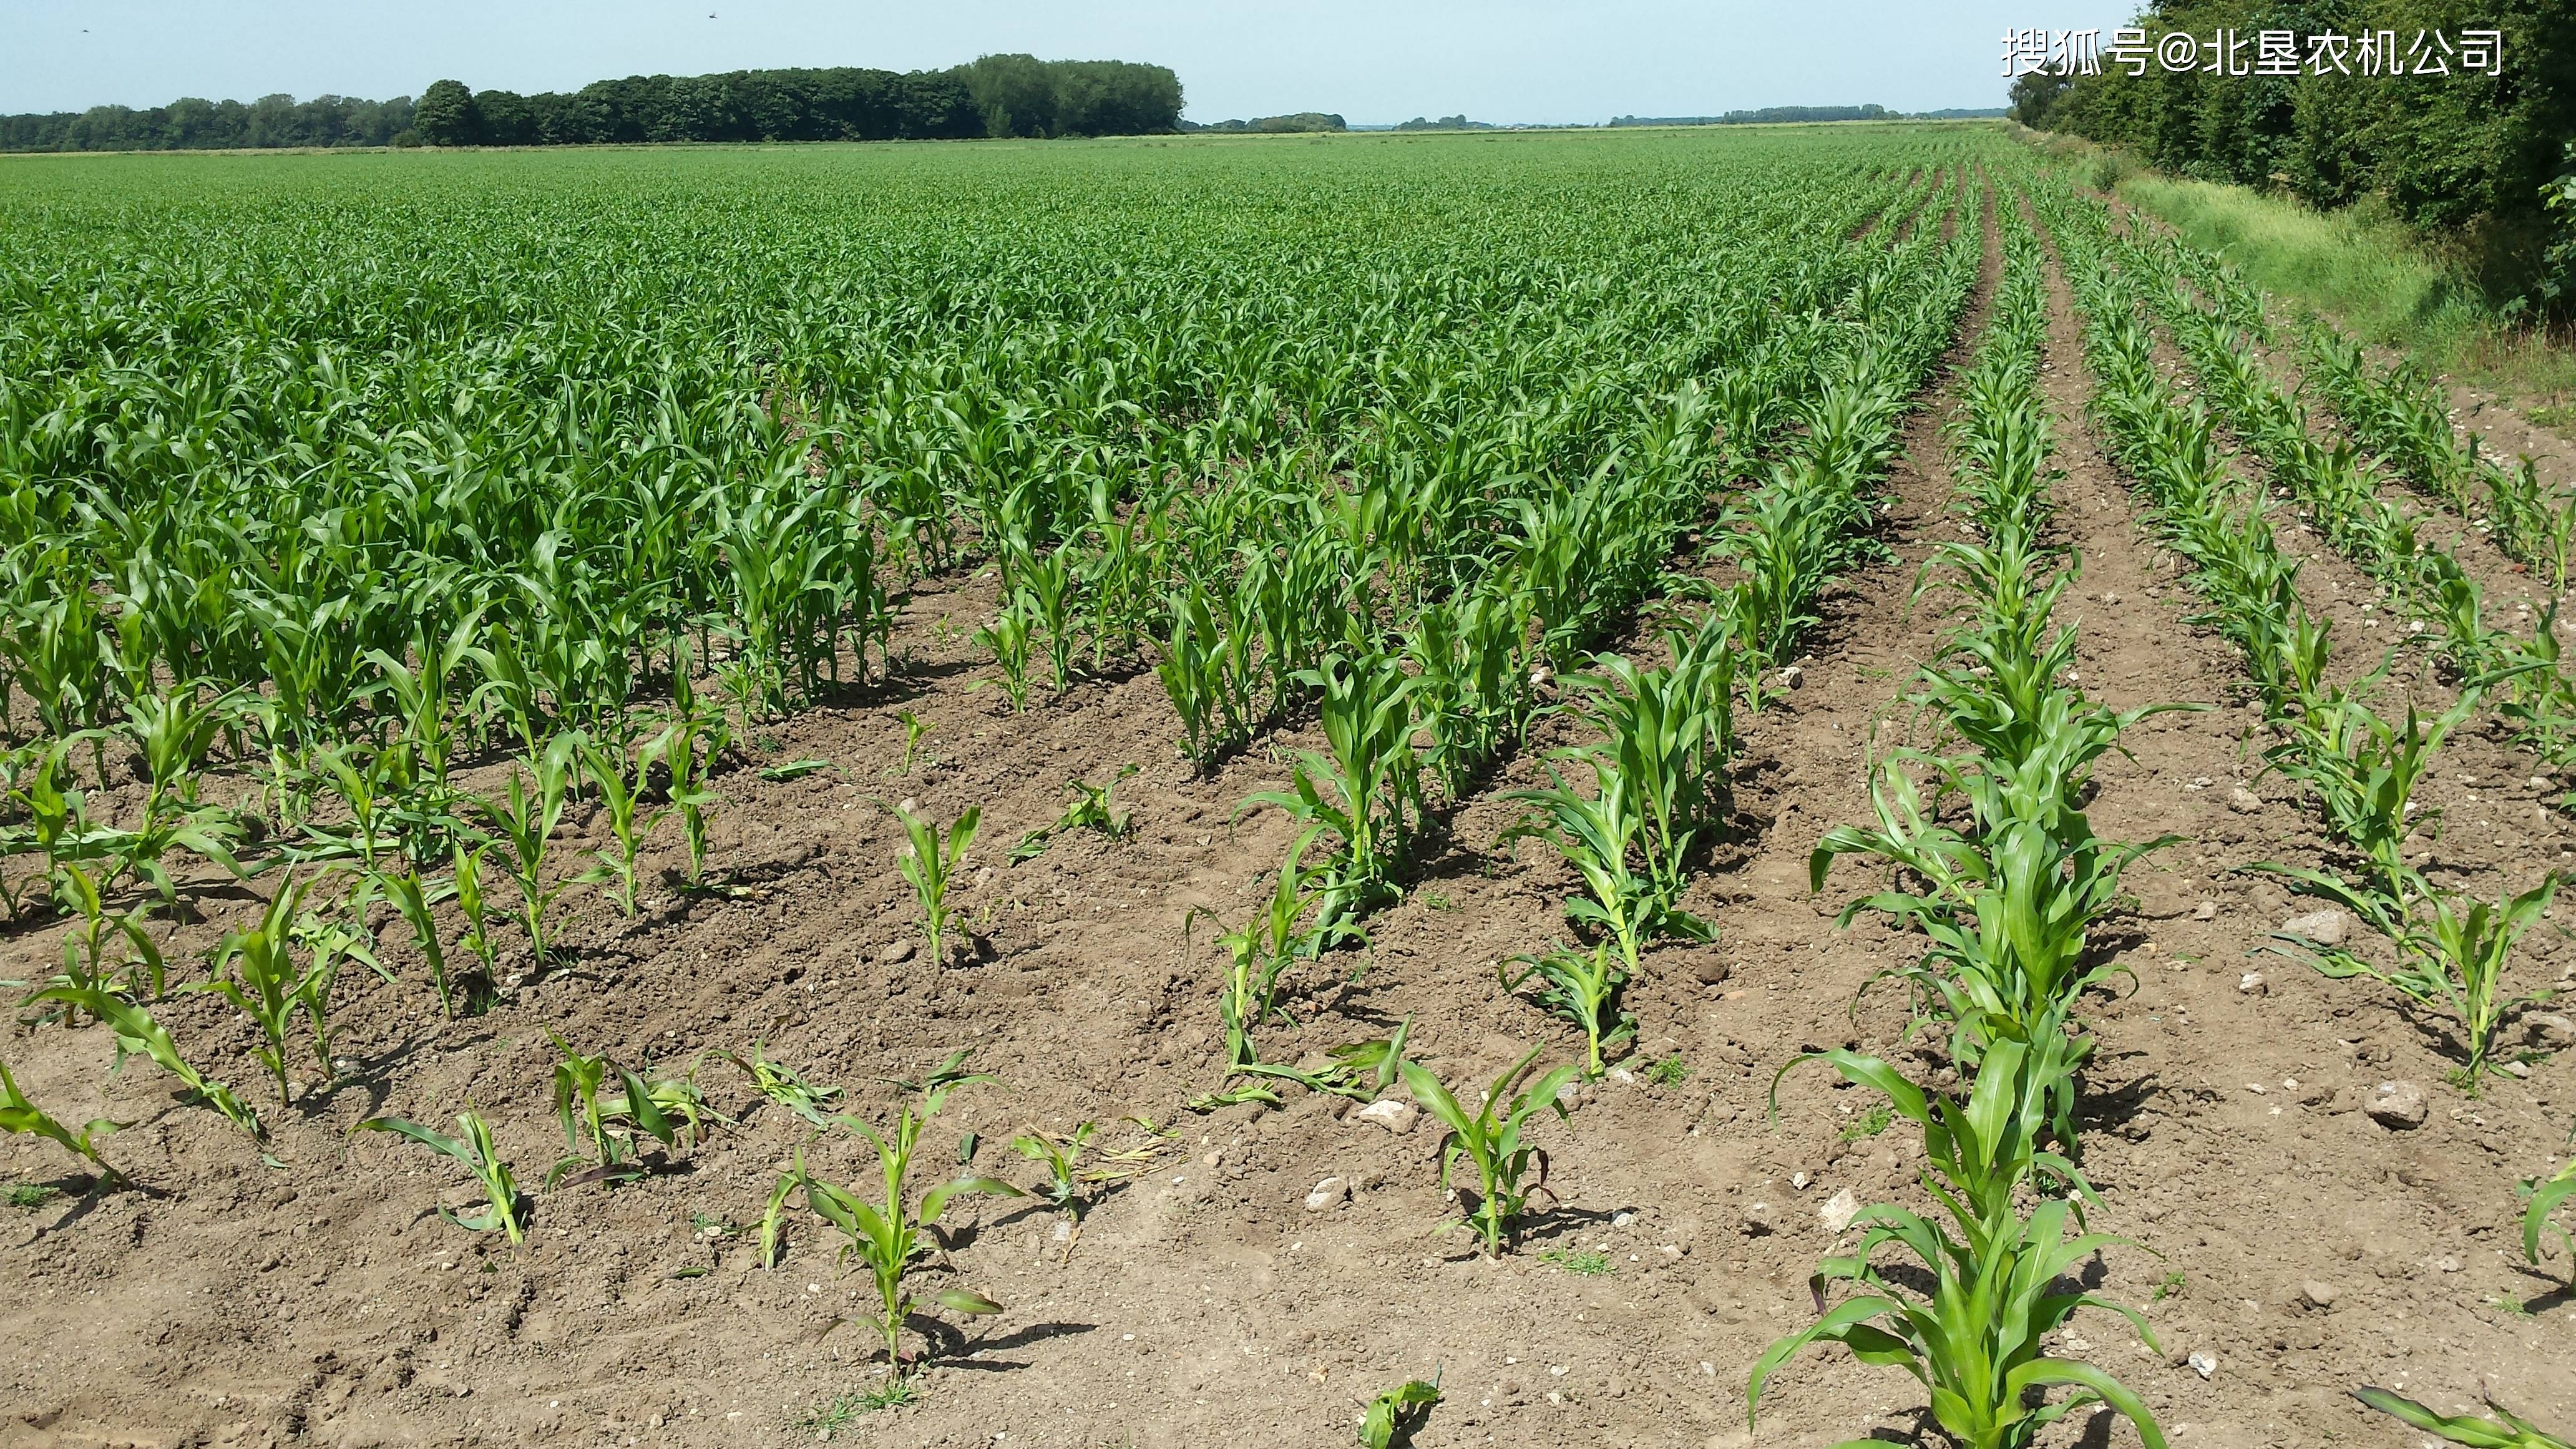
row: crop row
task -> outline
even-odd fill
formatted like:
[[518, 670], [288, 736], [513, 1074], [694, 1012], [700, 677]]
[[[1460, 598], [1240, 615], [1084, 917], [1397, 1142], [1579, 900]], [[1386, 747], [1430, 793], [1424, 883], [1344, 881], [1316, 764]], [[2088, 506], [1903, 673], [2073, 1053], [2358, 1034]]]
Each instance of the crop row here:
[[[2394, 670], [2395, 652], [2352, 685], [2329, 683], [2331, 652], [2324, 623], [2308, 611], [2294, 587], [2300, 564], [2276, 543], [2265, 490], [2243, 478], [2216, 438], [2216, 420], [2158, 367], [2148, 310], [2167, 294], [2171, 278], [2111, 233], [2106, 209], [2061, 187], [2043, 187], [2034, 195], [2068, 269], [2096, 387], [2093, 410], [2115, 460], [2150, 499], [2154, 532], [2187, 565], [2189, 582], [2212, 606], [2207, 620], [2237, 647], [2273, 734], [2266, 765], [2306, 786], [2344, 859], [2319, 866], [2258, 863], [2248, 866], [2347, 909], [2384, 942], [2385, 956], [2285, 935], [2281, 944], [2331, 977], [2371, 976], [2451, 1022], [2462, 1061], [2451, 1081], [2471, 1094], [2500, 1063], [2500, 1027], [2546, 993], [2514, 994], [2508, 979], [2518, 941], [2538, 925], [2559, 883], [2555, 872], [2491, 901], [2432, 881], [2408, 859], [2409, 836], [2434, 824], [2412, 798], [2446, 736], [2471, 717], [2491, 679], [2471, 679], [2449, 707], [2428, 721], [2409, 697], [2402, 718], [2380, 714], [2373, 703]], [[2369, 1389], [2363, 1401], [2457, 1443], [2557, 1443], [2519, 1420], [2449, 1419], [2383, 1390]], [[2348, 456], [2301, 468], [2334, 450], [2286, 434], [2292, 419], [2239, 413], [2238, 424], [2278, 469], [2305, 475], [2294, 490], [2350, 468]], [[2576, 1163], [2556, 1180], [2525, 1183], [2525, 1249], [2536, 1263], [2549, 1216], [2576, 1188]], [[2210, 391], [2263, 406], [2259, 384], [2238, 370], [2243, 387], [2211, 381]]]
[[2121, 969], [2087, 959], [2090, 928], [2121, 907], [2123, 870], [2171, 838], [2125, 844], [2096, 837], [2083, 810], [2093, 766], [2150, 707], [2117, 712], [2087, 698], [2073, 680], [2077, 633], [2053, 617], [2073, 570], [2050, 536], [2050, 420], [2035, 388], [2047, 329], [2043, 252], [2014, 206], [1999, 208], [2006, 267], [1989, 329], [1958, 387], [1964, 406], [1949, 435], [1960, 482], [1956, 510], [1971, 539], [1937, 544], [1918, 587], [1948, 599], [1953, 627], [1907, 700], [1936, 726], [1932, 749], [1900, 748], [1871, 765], [1876, 825], [1834, 828], [1817, 845], [1810, 870], [1819, 891], [1836, 862], [1850, 856], [1890, 868], [1894, 883], [1849, 903], [1841, 923], [1872, 913], [1925, 940], [1922, 953], [1882, 972], [1908, 993], [1910, 1026], [1951, 1058], [1942, 1083], [1918, 1085], [1884, 1060], [1843, 1049], [1796, 1059], [1825, 1062], [1921, 1133], [1932, 1217], [1895, 1203], [1861, 1207], [1848, 1225], [1864, 1232], [1853, 1250], [1823, 1260], [1819, 1278], [1847, 1280], [1856, 1289], [1761, 1355], [1747, 1393], [1756, 1414], [1770, 1375], [1810, 1344], [1839, 1342], [1865, 1363], [1905, 1369], [1927, 1389], [1930, 1421], [1963, 1446], [2025, 1446], [2045, 1425], [2095, 1402], [2131, 1419], [2150, 1449], [2165, 1443], [2156, 1420], [2134, 1393], [2096, 1365], [2052, 1351], [2049, 1341], [2082, 1308], [2119, 1312], [2154, 1342], [2134, 1309], [2060, 1283], [2078, 1261], [2121, 1241], [2083, 1228], [2084, 1205], [2097, 1201], [2081, 1170], [2078, 1087], [2095, 1044], [2077, 1014], [2083, 994]]
[[[2492, 533], [2505, 550], [2563, 589], [2567, 530], [2576, 527], [2576, 496], [2548, 497], [2528, 458], [2516, 472], [2479, 458], [2474, 444], [2454, 441], [2447, 417], [2404, 369], [2374, 375], [2359, 352], [2320, 322], [2308, 332], [2308, 353], [2321, 387], [2345, 420], [2346, 438], [2321, 442], [2300, 399], [2281, 390], [2249, 343], [2265, 324], [2258, 295], [2225, 269], [2167, 238], [2145, 243], [2114, 238], [2119, 264], [2145, 278], [2146, 296], [2173, 334], [2220, 420], [2265, 462], [2270, 480], [2312, 519], [2329, 545], [2380, 584], [2393, 611], [2410, 619], [2410, 637], [2428, 628], [2459, 678], [2477, 682], [2520, 742], [2555, 768], [2576, 761], [2576, 684], [2560, 666], [2556, 600], [2541, 611], [2528, 638], [2484, 622], [2482, 590], [2456, 559], [2425, 536], [2430, 520], [2383, 496], [2382, 475], [2392, 464], [2407, 477], [2435, 479], [2437, 496]], [[2193, 286], [2216, 300], [2207, 309], [2194, 302]], [[2471, 479], [2485, 490], [2483, 502], [2470, 495]], [[2389, 419], [2403, 412], [2403, 432]]]

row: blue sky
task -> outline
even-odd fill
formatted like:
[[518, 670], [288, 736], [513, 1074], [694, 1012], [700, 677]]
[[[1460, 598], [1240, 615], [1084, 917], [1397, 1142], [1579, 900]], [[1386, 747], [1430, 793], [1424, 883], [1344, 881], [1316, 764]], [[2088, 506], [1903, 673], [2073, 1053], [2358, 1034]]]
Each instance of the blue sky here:
[[268, 93], [414, 96], [433, 79], [452, 76], [476, 88], [569, 89], [600, 77], [797, 65], [946, 66], [988, 51], [1027, 51], [1049, 58], [1120, 58], [1167, 63], [1181, 75], [1192, 120], [1323, 109], [1362, 124], [1460, 112], [1494, 121], [1593, 122], [1618, 114], [1683, 115], [1783, 104], [1882, 104], [1904, 110], [2001, 105], [2000, 36], [2007, 26], [2113, 27], [2134, 7], [2102, 0], [2054, 0], [2053, 8], [1896, 0], [1813, 0], [1804, 4], [1630, 0], [1545, 4], [1519, 0], [1313, 0], [1260, 6], [1213, 0], [973, 0], [901, 5], [790, 0], [423, 0], [387, 5], [354, 0], [0, 0], [0, 112], [47, 111], [114, 102], [146, 107], [183, 95], [245, 99]]

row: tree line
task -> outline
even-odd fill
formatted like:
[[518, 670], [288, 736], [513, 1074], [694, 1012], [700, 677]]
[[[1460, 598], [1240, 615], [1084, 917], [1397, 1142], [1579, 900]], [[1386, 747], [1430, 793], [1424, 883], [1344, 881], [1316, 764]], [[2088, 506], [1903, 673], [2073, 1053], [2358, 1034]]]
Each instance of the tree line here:
[[1782, 123], [1812, 123], [1903, 118], [1903, 113], [1891, 112], [1878, 103], [1832, 106], [1783, 106], [1733, 110], [1712, 116], [1658, 117], [1618, 116], [1608, 123], [1611, 127], [1724, 125]]
[[567, 145], [691, 141], [732, 142], [1083, 136], [1171, 132], [1179, 129], [1183, 87], [1168, 67], [1119, 61], [1043, 61], [1025, 54], [1001, 54], [944, 70], [903, 72], [851, 67], [756, 70], [687, 77], [653, 75], [595, 82], [574, 92], [475, 91], [455, 80], [438, 80], [420, 95], [378, 103], [327, 96], [300, 103], [280, 94], [249, 104], [186, 99], [149, 110], [110, 105], [80, 112], [0, 117], [0, 149], [23, 151], [218, 149], [330, 146]]
[[183, 98], [165, 106], [140, 109], [120, 105], [100, 106], [81, 112], [0, 116], [0, 151], [109, 151], [179, 149], [251, 149], [408, 144], [414, 128], [414, 102], [408, 96], [380, 102], [325, 95], [298, 103], [291, 95], [274, 94], [249, 103]]
[[1334, 133], [1347, 131], [1349, 125], [1341, 114], [1309, 111], [1277, 116], [1225, 120], [1204, 124], [1182, 121], [1178, 128], [1184, 132], [1275, 134]]
[[[2563, 307], [2576, 283], [2576, 206], [2547, 202], [2576, 188], [2564, 175], [2576, 164], [2576, 27], [2563, 0], [2162, 0], [2131, 21], [2151, 46], [2172, 31], [2221, 42], [2233, 30], [2250, 54], [2262, 30], [2288, 30], [2297, 35], [2298, 73], [2272, 76], [2167, 69], [2151, 58], [2141, 76], [2113, 63], [2094, 76], [2024, 75], [2012, 86], [2013, 116], [2025, 124], [2123, 147], [2159, 170], [2288, 194], [2322, 210], [2369, 203], [2446, 241], [2497, 293], [2540, 296]], [[2422, 34], [2438, 33], [2454, 44], [2469, 29], [2502, 31], [2501, 74], [2467, 74], [2454, 55], [2447, 74], [2364, 75], [2355, 59], [2311, 70], [2308, 36], [2392, 31], [2403, 55]]]

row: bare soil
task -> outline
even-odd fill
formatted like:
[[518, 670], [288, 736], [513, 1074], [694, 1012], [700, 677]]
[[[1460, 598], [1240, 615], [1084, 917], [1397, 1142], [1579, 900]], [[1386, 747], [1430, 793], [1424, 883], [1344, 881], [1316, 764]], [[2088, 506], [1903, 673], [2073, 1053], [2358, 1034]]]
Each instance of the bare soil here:
[[[1839, 904], [1877, 883], [1852, 864], [1811, 895], [1806, 856], [1828, 826], [1868, 818], [1862, 766], [1908, 724], [1907, 681], [1939, 641], [1938, 601], [1911, 598], [1917, 565], [1952, 522], [1939, 431], [1954, 397], [1945, 378], [1909, 424], [1884, 533], [1893, 556], [1837, 588], [1798, 687], [1748, 726], [1737, 832], [1696, 892], [1718, 941], [1658, 951], [1625, 1000], [1642, 1024], [1635, 1067], [1678, 1057], [1678, 1083], [1621, 1070], [1538, 1130], [1555, 1196], [1499, 1264], [1444, 1224], [1431, 1127], [1396, 1134], [1310, 1095], [1196, 1115], [1183, 1107], [1219, 1070], [1218, 952], [1199, 909], [1233, 924], [1254, 909], [1294, 833], [1277, 811], [1236, 812], [1311, 735], [1287, 732], [1202, 779], [1173, 756], [1178, 723], [1151, 673], [1087, 681], [1012, 716], [962, 636], [992, 605], [987, 580], [925, 583], [897, 634], [912, 667], [862, 699], [782, 720], [751, 746], [759, 762], [823, 758], [835, 768], [787, 782], [726, 773], [714, 866], [738, 897], [651, 887], [639, 919], [577, 893], [563, 935], [575, 959], [476, 1018], [442, 1022], [424, 982], [353, 975], [338, 1000], [344, 1080], [268, 1111], [271, 1159], [140, 1061], [109, 1077], [109, 1034], [45, 1025], [8, 1044], [21, 1086], [60, 1117], [127, 1120], [106, 1151], [144, 1190], [87, 1197], [50, 1144], [0, 1140], [0, 1177], [63, 1190], [34, 1208], [0, 1208], [0, 1445], [761, 1445], [811, 1438], [834, 1400], [882, 1382], [828, 1232], [801, 1218], [779, 1269], [761, 1269], [751, 1235], [772, 1179], [812, 1132], [711, 1059], [700, 1078], [732, 1122], [633, 1185], [540, 1191], [525, 1247], [459, 1231], [431, 1211], [470, 1200], [459, 1171], [410, 1144], [348, 1130], [380, 1111], [438, 1125], [471, 1101], [530, 1183], [563, 1151], [549, 1106], [550, 1031], [632, 1063], [674, 1064], [755, 1042], [883, 1121], [911, 1077], [962, 1048], [1006, 1085], [962, 1090], [924, 1143], [942, 1173], [961, 1129], [980, 1133], [982, 1169], [1034, 1182], [1002, 1144], [1017, 1131], [1142, 1116], [1172, 1130], [1152, 1171], [1109, 1191], [1068, 1253], [1028, 1204], [960, 1199], [954, 1276], [1007, 1306], [942, 1337], [916, 1404], [852, 1415], [835, 1437], [879, 1445], [1342, 1445], [1370, 1394], [1436, 1373], [1447, 1396], [1415, 1442], [1439, 1446], [1806, 1446], [1915, 1427], [1921, 1391], [1904, 1376], [1819, 1352], [1776, 1377], [1758, 1438], [1745, 1430], [1744, 1374], [1765, 1344], [1813, 1314], [1807, 1276], [1834, 1241], [1818, 1210], [1838, 1195], [1914, 1201], [1912, 1150], [1820, 1069], [1772, 1078], [1800, 1050], [1849, 1042], [1913, 1064], [1897, 998], [1860, 989], [1911, 946], [1871, 922], [1836, 931]], [[2109, 837], [2188, 836], [2133, 877], [2141, 904], [2108, 947], [2135, 973], [2135, 990], [2099, 1000], [2087, 1171], [2104, 1196], [2101, 1291], [2145, 1308], [2164, 1349], [2151, 1354], [2106, 1314], [2079, 1318], [2070, 1343], [2141, 1392], [2180, 1445], [2412, 1444], [2345, 1390], [2383, 1382], [2456, 1411], [2482, 1384], [2543, 1423], [2576, 1423], [2576, 1344], [2564, 1280], [2521, 1264], [2513, 1181], [2551, 1166], [2575, 1103], [2563, 1059], [2469, 1097], [2445, 1085], [2441, 1034], [2384, 991], [2253, 953], [2297, 904], [2246, 862], [2318, 859], [2322, 840], [2299, 801], [2259, 778], [2258, 718], [2082, 419], [2087, 383], [2061, 287], [2045, 386], [2059, 420], [2061, 528], [2081, 558], [2082, 683], [2111, 704], [2202, 703], [2143, 724], [2102, 772], [2093, 821]], [[1569, 877], [1540, 850], [1497, 845], [1546, 736], [1452, 819], [1448, 846], [1361, 950], [1332, 954], [1293, 983], [1298, 1030], [1264, 1034], [1273, 1060], [1411, 1024], [1417, 1050], [1446, 1077], [1485, 1076], [1567, 1028], [1496, 987], [1495, 963], [1558, 938]], [[2438, 788], [2459, 828], [2441, 844], [2464, 869], [2528, 878], [2560, 858], [2563, 835], [2497, 745], [2472, 742]], [[958, 892], [975, 925], [972, 954], [943, 964], [921, 953], [885, 800], [906, 797], [942, 820], [980, 804], [986, 823]], [[1101, 783], [1130, 762], [1131, 837], [1070, 836], [1015, 866], [1008, 845], [1056, 818], [1068, 778]], [[211, 997], [156, 1008], [195, 1059], [262, 1101], [246, 1026]], [[2357, 1109], [2384, 1080], [2420, 1083], [2433, 1107], [2422, 1127], [2393, 1132]], [[0, 976], [43, 976], [60, 953], [60, 928], [36, 925], [0, 940]], [[256, 911], [248, 892], [212, 892], [173, 961]], [[837, 1133], [811, 1160], [855, 1185], [874, 1173], [864, 1145]], [[2132, 1444], [2129, 1429], [2069, 1420], [2049, 1443]], [[2553, 934], [2519, 968], [2528, 982], [2562, 975], [2570, 958]], [[933, 726], [909, 775], [897, 707]], [[1606, 1254], [1606, 1274], [1569, 1272], [1564, 1249]], [[672, 831], [649, 879], [683, 866]]]

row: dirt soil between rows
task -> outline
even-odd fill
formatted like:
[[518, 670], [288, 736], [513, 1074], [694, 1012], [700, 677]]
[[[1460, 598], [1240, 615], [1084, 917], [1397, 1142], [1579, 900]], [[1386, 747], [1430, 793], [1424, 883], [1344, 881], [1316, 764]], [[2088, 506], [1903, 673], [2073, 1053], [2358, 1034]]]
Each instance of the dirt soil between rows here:
[[[1923, 1395], [1911, 1378], [1822, 1351], [1781, 1371], [1748, 1431], [1744, 1377], [1767, 1342], [1809, 1320], [1831, 1202], [1920, 1201], [1914, 1147], [1821, 1068], [1772, 1079], [1800, 1051], [1851, 1043], [1925, 1072], [1896, 993], [1861, 988], [1915, 947], [1870, 920], [1837, 931], [1840, 904], [1883, 882], [1856, 862], [1810, 893], [1806, 858], [1824, 829], [1868, 817], [1864, 764], [1906, 735], [1908, 680], [1941, 640], [1940, 601], [1912, 592], [1930, 544], [1958, 532], [1942, 442], [1961, 345], [1908, 425], [1882, 534], [1892, 554], [1836, 587], [1797, 685], [1747, 727], [1736, 832], [1693, 894], [1717, 941], [1657, 950], [1625, 1000], [1641, 1024], [1636, 1056], [1539, 1129], [1550, 1189], [1516, 1252], [1490, 1263], [1448, 1221], [1431, 1125], [1397, 1131], [1317, 1095], [1192, 1113], [1221, 1066], [1216, 929], [1253, 913], [1295, 834], [1279, 811], [1238, 809], [1317, 737], [1284, 732], [1202, 779], [1173, 754], [1179, 724], [1152, 673], [1086, 680], [1011, 715], [965, 636], [993, 606], [990, 579], [926, 581], [904, 609], [895, 681], [761, 731], [754, 762], [830, 761], [798, 779], [723, 774], [713, 866], [732, 894], [681, 893], [676, 828], [661, 837], [639, 918], [576, 892], [562, 933], [571, 959], [474, 1018], [445, 1022], [419, 973], [345, 979], [335, 1024], [348, 1071], [283, 1108], [264, 1090], [243, 1019], [204, 995], [155, 1008], [193, 1057], [262, 1105], [275, 1130], [265, 1152], [137, 1061], [112, 1076], [105, 1029], [21, 1028], [6, 1050], [22, 1087], [61, 1118], [128, 1121], [105, 1149], [143, 1190], [91, 1196], [48, 1143], [0, 1141], [0, 1176], [60, 1190], [34, 1207], [0, 1207], [10, 1310], [0, 1317], [0, 1445], [675, 1445], [1168, 1446], [1349, 1444], [1364, 1400], [1409, 1378], [1439, 1379], [1420, 1446], [1801, 1446], [1914, 1432]], [[2086, 1275], [2154, 1323], [2158, 1352], [2108, 1314], [2079, 1315], [2064, 1346], [2118, 1373], [2183, 1446], [2413, 1445], [2419, 1438], [2347, 1396], [2377, 1382], [2457, 1411], [2484, 1385], [2542, 1423], [2576, 1423], [2576, 1344], [2562, 1258], [2540, 1273], [2521, 1263], [2514, 1180], [2550, 1168], [2573, 1103], [2563, 1057], [2470, 1097], [2444, 1084], [2444, 1041], [2388, 992], [2254, 952], [2299, 904], [2242, 864], [2321, 858], [2317, 826], [2285, 784], [2260, 778], [2260, 718], [2089, 429], [2073, 313], [2056, 285], [2045, 389], [2059, 428], [2058, 528], [2083, 565], [2062, 616], [2082, 629], [2081, 682], [2109, 704], [2196, 703], [2145, 722], [2101, 772], [2091, 818], [2106, 837], [2186, 836], [2131, 878], [2141, 903], [2106, 943], [2135, 979], [2089, 1006], [2103, 1046], [2087, 1084], [2096, 1227], [2125, 1236]], [[1152, 1168], [1110, 1189], [1071, 1243], [1029, 1202], [959, 1198], [943, 1275], [1005, 1305], [942, 1330], [915, 1403], [832, 1419], [832, 1405], [884, 1381], [832, 1233], [800, 1215], [773, 1270], [754, 1242], [769, 1185], [814, 1132], [710, 1057], [698, 1077], [728, 1121], [633, 1185], [539, 1189], [525, 1246], [459, 1230], [434, 1212], [474, 1201], [458, 1169], [409, 1143], [349, 1129], [380, 1112], [441, 1126], [470, 1101], [531, 1186], [564, 1149], [550, 1108], [550, 1036], [664, 1070], [756, 1043], [882, 1122], [915, 1078], [961, 1048], [1002, 1083], [961, 1089], [923, 1141], [934, 1178], [974, 1131], [981, 1170], [1033, 1185], [1009, 1138], [1096, 1120], [1110, 1145], [1153, 1144]], [[1287, 1061], [1409, 1022], [1416, 1051], [1449, 1080], [1488, 1076], [1543, 1041], [1559, 1061], [1580, 1047], [1568, 1028], [1497, 986], [1496, 964], [1559, 939], [1570, 876], [1539, 846], [1498, 844], [1545, 750], [1574, 736], [1552, 720], [1504, 775], [1454, 812], [1444, 849], [1358, 949], [1303, 967], [1263, 1055]], [[890, 800], [948, 819], [981, 805], [985, 821], [959, 889], [973, 950], [947, 963], [920, 951]], [[2514, 829], [2455, 842], [2477, 870], [2527, 878], [2560, 860], [2566, 833], [2500, 744], [2444, 784], [2455, 820], [2487, 804]], [[1129, 838], [1074, 834], [1013, 865], [1009, 845], [1057, 817], [1067, 780], [1107, 781], [1128, 763]], [[257, 912], [249, 891], [208, 887], [205, 923], [176, 932], [174, 963]], [[30, 925], [0, 940], [0, 977], [49, 975], [63, 931]], [[817, 1172], [862, 1187], [875, 1175], [865, 1144], [836, 1132], [810, 1148]], [[2422, 1087], [2424, 1123], [2395, 1131], [2360, 1109], [2382, 1081]], [[2049, 1430], [2049, 1445], [2135, 1443], [2129, 1428], [2077, 1415]], [[2528, 984], [2562, 977], [2570, 958], [2553, 931], [2519, 965]], [[931, 726], [908, 773], [899, 708]], [[604, 845], [603, 826], [575, 815], [567, 845]], [[400, 924], [386, 926], [387, 961], [411, 965]]]

